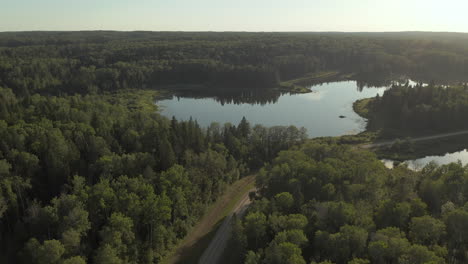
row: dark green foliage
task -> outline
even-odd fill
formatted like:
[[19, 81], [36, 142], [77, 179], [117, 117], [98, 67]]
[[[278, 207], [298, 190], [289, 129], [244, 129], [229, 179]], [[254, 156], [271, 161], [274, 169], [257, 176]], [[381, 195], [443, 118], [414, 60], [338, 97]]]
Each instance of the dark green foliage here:
[[390, 263], [466, 263], [468, 213], [466, 204], [468, 175], [468, 167], [455, 164], [438, 167], [431, 164], [418, 173], [402, 166], [387, 170], [374, 154], [351, 146], [328, 144], [314, 140], [301, 146], [280, 153], [273, 163], [263, 169], [257, 179], [257, 186], [261, 195], [257, 197], [241, 223], [237, 222], [234, 231], [234, 243], [241, 244], [246, 263], [305, 263], [334, 263], [338, 264], [371, 263], [383, 264]]
[[[207, 86], [215, 90], [223, 88], [236, 89], [248, 87], [254, 89], [279, 87], [280, 81], [298, 78], [308, 73], [329, 70], [358, 73], [363, 78], [378, 74], [410, 74], [428, 77], [466, 79], [468, 53], [467, 46], [468, 40], [465, 34], [407, 33], [370, 34], [330, 33], [191, 33], [157, 32], [24, 32], [24, 33], [0, 33], [0, 85], [13, 88], [15, 93], [25, 95], [41, 92], [48, 92], [57, 94], [74, 92], [89, 93], [131, 88], [136, 89], [163, 85], [186, 84]], [[10, 108], [9, 104], [1, 104], [0, 118], [4, 109]]]
[[[468, 126], [465, 120], [468, 113], [468, 88], [461, 86], [455, 86], [445, 87], [432, 85], [426, 86], [419, 84], [413, 87], [407, 84], [405, 85], [393, 85], [393, 87], [385, 92], [383, 96], [374, 98], [368, 105], [370, 122], [369, 127], [373, 129], [382, 128], [391, 131], [396, 131], [417, 132], [422, 133], [442, 131], [452, 131], [466, 129]], [[396, 142], [391, 148], [392, 151], [403, 152], [411, 152], [413, 148], [413, 143], [408, 139]]]
[[[250, 125], [244, 118], [239, 126], [226, 125], [224, 130], [203, 129], [194, 121], [170, 121], [158, 114], [152, 100], [152, 92], [125, 92], [98, 95], [46, 96], [37, 94], [25, 97], [13, 94], [10, 89], [0, 88], [0, 105], [7, 106], [2, 113], [5, 119], [0, 121], [0, 256], [12, 263], [22, 261], [26, 263], [81, 263], [88, 261], [95, 263], [150, 263], [160, 260], [192, 227], [210, 204], [220, 196], [228, 185], [267, 162], [280, 151], [304, 141], [306, 133], [294, 127], [283, 127], [250, 129]], [[269, 142], [257, 140], [262, 136], [272, 138]], [[248, 154], [256, 152], [254, 161]]]
[[[420, 173], [412, 173], [402, 167], [388, 172], [373, 154], [344, 146], [310, 143], [298, 148], [306, 139], [305, 130], [292, 127], [266, 127], [250, 124], [244, 117], [239, 125], [215, 123], [204, 130], [195, 120], [183, 121], [161, 117], [153, 103], [154, 94], [143, 89], [161, 87], [172, 88], [181, 84], [223, 92], [248, 88], [251, 93], [277, 86], [284, 80], [298, 78], [308, 73], [328, 70], [357, 73], [356, 78], [379, 73], [441, 76], [462, 79], [467, 73], [467, 39], [466, 35], [411, 33], [387, 34], [226, 33], [78, 32], [0, 33], [0, 263], [158, 263], [192, 227], [210, 204], [220, 196], [228, 184], [276, 159], [260, 171], [258, 178], [259, 196], [244, 219], [236, 222], [234, 240], [246, 263], [369, 263], [440, 263], [441, 259], [465, 262], [468, 246], [466, 168], [456, 164], [440, 168], [428, 167]], [[431, 86], [425, 91], [420, 87], [395, 89], [397, 99], [404, 95], [414, 101], [399, 104], [405, 113], [404, 122], [409, 122], [420, 114], [435, 113], [457, 125], [464, 115], [464, 88], [445, 90]], [[432, 97], [441, 102], [432, 109], [428, 106]], [[427, 224], [435, 232], [427, 233], [418, 231]], [[421, 127], [431, 121], [423, 118]], [[393, 96], [388, 92], [382, 102]], [[278, 97], [268, 95], [272, 102]]]

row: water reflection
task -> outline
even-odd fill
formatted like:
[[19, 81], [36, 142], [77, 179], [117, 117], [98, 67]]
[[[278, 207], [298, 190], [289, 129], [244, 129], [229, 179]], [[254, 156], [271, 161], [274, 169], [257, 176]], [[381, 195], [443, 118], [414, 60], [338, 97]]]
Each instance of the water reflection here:
[[197, 99], [212, 98], [221, 105], [230, 104], [240, 105], [241, 104], [263, 105], [268, 104], [275, 104], [282, 95], [287, 94], [287, 92], [283, 92], [275, 90], [269, 89], [229, 89], [211, 90], [205, 89], [207, 90], [187, 91], [178, 91], [173, 94], [179, 100], [182, 98], [193, 98]]
[[357, 80], [357, 87], [358, 91], [362, 91], [366, 88], [371, 88], [386, 87], [390, 87], [393, 83], [392, 81], [388, 80]]
[[275, 126], [279, 125], [286, 126], [306, 127], [309, 137], [336, 136], [359, 133], [364, 130], [366, 125], [366, 120], [360, 117], [353, 111], [352, 106], [356, 100], [375, 96], [378, 94], [382, 95], [387, 87], [362, 89], [357, 89], [357, 81], [342, 81], [323, 83], [309, 87], [314, 92], [303, 94], [293, 94], [264, 90], [212, 91], [178, 93], [174, 97], [156, 102], [162, 109], [162, 114], [170, 118], [174, 115], [177, 119], [186, 120], [192, 118], [198, 121], [202, 126], [207, 126], [214, 122], [224, 123], [229, 122], [237, 125], [244, 115], [251, 124], [261, 124], [265, 126]]
[[[215, 89], [191, 89], [177, 90], [172, 94], [178, 101], [182, 98], [187, 98], [204, 99], [211, 98], [222, 105], [229, 104], [239, 105], [243, 104], [260, 105], [273, 104], [277, 103], [280, 97], [284, 95], [289, 95], [289, 92], [284, 91], [280, 91], [276, 89], [266, 89], [262, 88], [258, 89], [248, 88], [250, 89], [238, 88], [217, 88]], [[327, 87], [334, 84], [352, 82], [356, 84], [355, 87], [358, 92], [362, 92], [366, 89], [383, 88], [389, 88], [396, 82], [389, 80], [367, 79], [365, 80], [346, 80], [334, 81], [330, 80], [317, 82], [317, 81], [310, 82], [302, 85], [310, 88], [312, 92], [308, 99], [313, 100], [321, 100], [325, 95], [325, 91], [320, 88], [323, 87]], [[416, 82], [409, 81], [413, 84], [416, 84]], [[403, 83], [405, 83], [407, 79], [404, 79]], [[374, 96], [377, 94], [373, 94], [370, 96]], [[172, 100], [172, 97], [167, 98]]]
[[[468, 164], [468, 150], [464, 148], [464, 150], [456, 152], [451, 153], [447, 153], [443, 155], [437, 156], [427, 156], [423, 158], [412, 160], [406, 161], [404, 162], [410, 169], [415, 170], [420, 170], [428, 164], [434, 161], [438, 165], [445, 165], [451, 163], [460, 161], [464, 165]], [[392, 168], [395, 166], [395, 162], [391, 160], [384, 159], [382, 161], [387, 168]]]

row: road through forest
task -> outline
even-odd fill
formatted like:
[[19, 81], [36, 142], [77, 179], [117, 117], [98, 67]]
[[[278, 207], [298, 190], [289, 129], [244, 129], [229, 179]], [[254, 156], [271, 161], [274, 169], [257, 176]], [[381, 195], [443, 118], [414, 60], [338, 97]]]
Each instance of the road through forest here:
[[232, 225], [232, 219], [235, 213], [238, 216], [242, 216], [245, 211], [250, 203], [249, 194], [250, 192], [255, 190], [255, 188], [244, 194], [244, 195], [240, 201], [235, 207], [232, 212], [225, 219], [222, 224], [217, 231], [214, 237], [210, 243], [207, 249], [205, 250], [198, 263], [201, 264], [215, 264], [220, 263], [220, 259], [228, 243], [229, 239], [231, 235]]
[[237, 181], [231, 185], [225, 190], [223, 195], [211, 206], [200, 220], [184, 239], [162, 263], [167, 264], [197, 263], [202, 255], [211, 242], [217, 238], [215, 230], [226, 230], [226, 226], [231, 226], [224, 223], [228, 222], [233, 213], [239, 213], [242, 208], [249, 203], [248, 195], [251, 190], [254, 190], [255, 175], [249, 175]]

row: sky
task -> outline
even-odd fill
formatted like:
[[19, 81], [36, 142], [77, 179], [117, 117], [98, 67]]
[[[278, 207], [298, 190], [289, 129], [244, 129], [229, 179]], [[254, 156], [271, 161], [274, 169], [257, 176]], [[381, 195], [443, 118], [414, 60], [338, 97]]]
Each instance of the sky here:
[[345, 31], [349, 32], [376, 31], [435, 31], [468, 32], [468, 0], [462, 0], [263, 0], [93, 0], [0, 0], [0, 31], [61, 30], [119, 30], [130, 31], [137, 30], [160, 31]]

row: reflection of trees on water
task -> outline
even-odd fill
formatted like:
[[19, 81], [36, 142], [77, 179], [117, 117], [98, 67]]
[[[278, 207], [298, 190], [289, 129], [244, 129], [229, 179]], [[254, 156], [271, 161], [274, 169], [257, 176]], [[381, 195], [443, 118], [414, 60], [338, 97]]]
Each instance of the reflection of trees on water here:
[[356, 83], [357, 89], [360, 93], [366, 88], [374, 88], [391, 87], [393, 83], [397, 82], [399, 83], [403, 82], [404, 83], [410, 79], [407, 76], [399, 74], [372, 73], [361, 73], [354, 76]]
[[[249, 88], [243, 88], [239, 89], [233, 88], [214, 88], [210, 89], [189, 89], [174, 91], [170, 98], [173, 95], [178, 98], [211, 98], [222, 105], [229, 104], [237, 104], [264, 105], [277, 103], [280, 97], [288, 92], [280, 91], [273, 89], [259, 88], [261, 89]], [[383, 76], [382, 75], [370, 77], [365, 75], [353, 80], [347, 79], [334, 79], [308, 82], [301, 84], [306, 87], [312, 87], [312, 91], [314, 86], [325, 85], [336, 82], [343, 81], [356, 81], [356, 88], [360, 93], [366, 88], [373, 88], [392, 87], [393, 84], [403, 84], [407, 83], [409, 79], [404, 76], [394, 77], [396, 76]]]
[[366, 76], [356, 79], [335, 79], [337, 78], [327, 80], [325, 81], [316, 81], [307, 83], [303, 83], [303, 85], [307, 87], [310, 86], [326, 85], [332, 83], [343, 81], [356, 81], [357, 89], [360, 93], [361, 92], [366, 88], [373, 88], [390, 87], [394, 81], [395, 79], [389, 76], [384, 77], [380, 75], [372, 78]]
[[361, 92], [366, 88], [374, 88], [389, 87], [392, 85], [392, 81], [390, 80], [356, 80], [357, 88], [358, 91]]
[[[353, 81], [356, 81], [357, 89], [360, 93], [361, 92], [366, 88], [373, 88], [390, 87], [393, 83], [392, 79], [357, 79]], [[328, 85], [326, 84], [334, 83], [338, 81], [352, 81], [352, 80], [347, 79], [345, 80], [335, 80], [316, 82], [310, 83], [306, 86]]]
[[214, 90], [192, 91], [188, 91], [178, 92], [174, 95], [178, 98], [182, 97], [199, 98], [212, 98], [222, 105], [227, 104], [243, 104], [260, 105], [273, 104], [277, 102], [280, 96], [286, 93], [269, 89], [237, 90], [228, 89], [230, 90]]
[[365, 88], [391, 87], [396, 84], [397, 85], [408, 85], [410, 80], [412, 81], [412, 86], [443, 85], [441, 86], [452, 85], [457, 85], [462, 86], [465, 84], [467, 77], [454, 76], [451, 78], [449, 78], [435, 74], [419, 73], [413, 73], [406, 75], [378, 75], [374, 76], [370, 75], [365, 75], [361, 74], [356, 80], [357, 84], [357, 89], [361, 92]]

